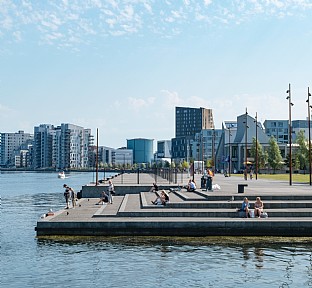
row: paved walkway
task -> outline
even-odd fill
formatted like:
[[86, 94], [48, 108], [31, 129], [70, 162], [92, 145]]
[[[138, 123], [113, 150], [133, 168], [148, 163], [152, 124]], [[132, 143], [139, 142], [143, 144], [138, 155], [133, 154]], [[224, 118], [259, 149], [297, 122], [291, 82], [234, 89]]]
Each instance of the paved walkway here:
[[[312, 236], [312, 187], [307, 184], [294, 184], [290, 187], [288, 182], [264, 180], [245, 180], [237, 176], [225, 177], [220, 173], [214, 176], [213, 185], [218, 184], [221, 188], [208, 191], [199, 188], [195, 194], [183, 190], [178, 193], [170, 192], [170, 204], [165, 207], [152, 205], [150, 201], [155, 200], [156, 194], [146, 191], [142, 191], [138, 194], [130, 194], [115, 196], [113, 204], [98, 205], [99, 198], [81, 198], [74, 209], [66, 209], [56, 212], [54, 216], [49, 216], [37, 222], [37, 235], [54, 235], [58, 234], [67, 235], [174, 235], [189, 236], [218, 235], [248, 235], [253, 234], [284, 236]], [[258, 195], [264, 198], [272, 208], [269, 213], [269, 218], [263, 219], [252, 218], [248, 219], [238, 218], [234, 207], [240, 207], [242, 200], [246, 195], [252, 203]], [[121, 175], [114, 178], [114, 184], [124, 181], [136, 183], [136, 174], [126, 174], [121, 181]], [[152, 183], [154, 179], [152, 175], [142, 174], [140, 178]], [[238, 193], [238, 184], [246, 184], [245, 193]], [[168, 181], [158, 178], [158, 186], [168, 185]], [[195, 181], [199, 187], [201, 175], [195, 175]], [[185, 183], [178, 183], [186, 185], [189, 178], [185, 177]], [[277, 206], [279, 202], [284, 205]]]

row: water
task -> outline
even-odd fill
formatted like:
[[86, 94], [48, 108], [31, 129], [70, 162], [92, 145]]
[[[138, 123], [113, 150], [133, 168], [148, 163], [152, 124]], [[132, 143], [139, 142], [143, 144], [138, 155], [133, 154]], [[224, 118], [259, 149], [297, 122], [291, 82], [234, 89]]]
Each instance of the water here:
[[306, 238], [285, 239], [281, 238], [263, 238], [259, 240], [250, 238], [222, 238], [218, 237], [200, 238], [150, 238], [142, 237], [71, 238], [37, 239], [34, 229], [37, 219], [51, 208], [57, 210], [64, 207], [63, 184], [68, 184], [78, 192], [82, 185], [94, 181], [94, 173], [72, 173], [69, 178], [64, 180], [58, 179], [56, 173], [0, 173], [0, 194], [2, 198], [0, 207], [1, 227], [0, 287], [250, 287], [254, 286], [265, 287], [312, 287], [312, 239]]

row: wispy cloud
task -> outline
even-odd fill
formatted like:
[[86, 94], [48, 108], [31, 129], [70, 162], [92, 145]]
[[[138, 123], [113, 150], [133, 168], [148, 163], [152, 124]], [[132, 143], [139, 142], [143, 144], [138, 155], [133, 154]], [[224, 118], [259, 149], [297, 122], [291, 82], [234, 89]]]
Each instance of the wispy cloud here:
[[155, 100], [155, 98], [154, 97], [150, 97], [145, 99], [141, 98], [137, 98], [129, 97], [128, 100], [129, 108], [136, 111], [141, 111], [139, 110], [144, 109], [148, 107], [149, 107], [154, 104]]
[[311, 0], [247, 0], [219, 1], [207, 0], [197, 1], [189, 0], [177, 1], [161, 0], [157, 1], [151, 0], [139, 0], [125, 1], [107, 0], [103, 1], [97, 0], [83, 1], [85, 0], [60, 1], [48, 0], [43, 2], [23, 0], [16, 1], [10, 0], [2, 0], [0, 6], [0, 38], [2, 43], [18, 42], [30, 40], [57, 46], [73, 46], [79, 43], [85, 43], [84, 38], [89, 37], [91, 42], [93, 37], [110, 35], [114, 37], [137, 34], [142, 35], [153, 33], [164, 37], [168, 37], [183, 33], [185, 26], [197, 25], [201, 21], [203, 26], [208, 25], [236, 25], [253, 17], [261, 14], [273, 17], [283, 17], [300, 14], [307, 10], [312, 10]]

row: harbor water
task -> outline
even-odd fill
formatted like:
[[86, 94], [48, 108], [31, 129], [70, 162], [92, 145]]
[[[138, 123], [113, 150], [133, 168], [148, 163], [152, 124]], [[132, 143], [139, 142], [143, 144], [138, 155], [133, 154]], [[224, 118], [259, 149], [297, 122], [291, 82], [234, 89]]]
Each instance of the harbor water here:
[[38, 239], [34, 229], [40, 216], [51, 209], [55, 211], [64, 208], [65, 204], [62, 187], [65, 182], [76, 191], [80, 190], [82, 185], [94, 181], [94, 173], [70, 173], [66, 179], [58, 179], [57, 173], [4, 172], [0, 174], [0, 193], [1, 197], [0, 214], [1, 219], [0, 232], [1, 245], [0, 262], [0, 287], [257, 287], [312, 287], [312, 238], [233, 238], [211, 237], [203, 238], [143, 237], [79, 237]]

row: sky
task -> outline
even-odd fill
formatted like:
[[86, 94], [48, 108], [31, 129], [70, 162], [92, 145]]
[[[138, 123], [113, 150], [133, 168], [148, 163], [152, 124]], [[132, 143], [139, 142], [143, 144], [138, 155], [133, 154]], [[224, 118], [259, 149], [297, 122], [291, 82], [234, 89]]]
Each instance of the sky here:
[[175, 106], [212, 108], [216, 129], [221, 128], [223, 121], [235, 120], [247, 110], [250, 116], [258, 115], [258, 120], [263, 123], [267, 119], [289, 119], [289, 108], [286, 91], [291, 83], [292, 120], [306, 119], [308, 114], [307, 97], [308, 87], [312, 87], [312, 0], [155, 0], [48, 0], [37, 1], [19, 0], [0, 0], [0, 132], [16, 132], [23, 129], [26, 133], [33, 133], [34, 126], [42, 124], [53, 124], [70, 123], [91, 129], [94, 136], [98, 128], [100, 145], [116, 148], [126, 146], [127, 139], [144, 138], [159, 140], [168, 140], [175, 137]]

